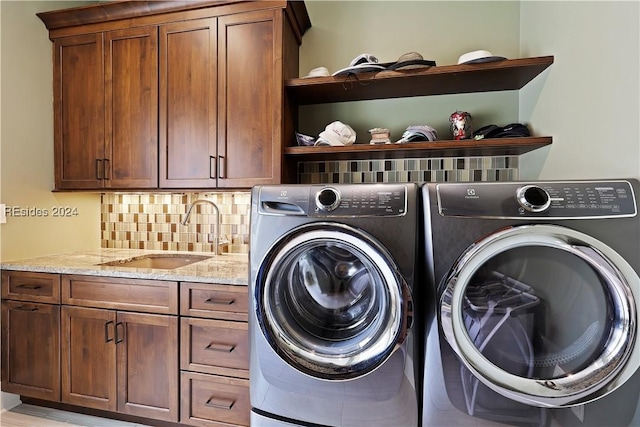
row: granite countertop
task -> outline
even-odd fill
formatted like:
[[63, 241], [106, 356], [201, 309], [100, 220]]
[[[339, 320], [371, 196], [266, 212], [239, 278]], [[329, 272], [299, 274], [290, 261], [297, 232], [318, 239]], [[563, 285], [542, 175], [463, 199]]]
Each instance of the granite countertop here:
[[[234, 285], [248, 285], [248, 254], [230, 254], [216, 255], [207, 252], [163, 251], [127, 249], [108, 249], [104, 248], [99, 250], [65, 253], [4, 262], [0, 263], [0, 269], [39, 272], [90, 275], [127, 278], [131, 278], [225, 284]], [[153, 254], [198, 255], [203, 255], [211, 257], [185, 266], [172, 269], [145, 268], [104, 265], [100, 264]]]

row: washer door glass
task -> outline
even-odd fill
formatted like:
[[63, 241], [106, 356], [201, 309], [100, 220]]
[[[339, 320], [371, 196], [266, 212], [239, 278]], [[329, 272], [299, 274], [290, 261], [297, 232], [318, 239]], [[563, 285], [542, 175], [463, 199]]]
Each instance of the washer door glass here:
[[495, 391], [520, 402], [540, 406], [559, 407], [588, 402], [609, 393], [620, 385], [637, 369], [640, 357], [636, 335], [638, 276], [628, 264], [611, 249], [593, 238], [563, 227], [546, 225], [516, 227], [498, 232], [476, 243], [460, 258], [443, 284], [441, 304], [442, 327], [446, 338], [474, 378], [463, 377], [463, 386], [472, 391], [474, 381], [480, 380]]
[[405, 337], [411, 314], [409, 297], [406, 285], [387, 251], [368, 234], [350, 227], [337, 224], [316, 223], [296, 230], [274, 246], [263, 262], [258, 277], [256, 296], [260, 326], [273, 349], [288, 363], [300, 371], [318, 378], [340, 380], [356, 378], [372, 371], [388, 358]]

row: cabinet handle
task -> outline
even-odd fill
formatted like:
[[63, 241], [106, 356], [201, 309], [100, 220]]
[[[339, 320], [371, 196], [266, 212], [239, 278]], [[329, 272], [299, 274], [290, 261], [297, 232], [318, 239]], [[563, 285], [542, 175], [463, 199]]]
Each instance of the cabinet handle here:
[[217, 165], [216, 156], [210, 156], [210, 179], [216, 179], [217, 171], [216, 167]]
[[226, 178], [226, 167], [225, 157], [221, 156], [218, 156], [219, 160], [218, 161], [218, 178], [222, 178], [222, 179]]
[[41, 286], [37, 285], [28, 285], [22, 284], [17, 286], [16, 287], [16, 288], [23, 289], [36, 290], [41, 288]]
[[235, 299], [234, 298], [228, 299], [217, 299], [213, 297], [206, 299], [204, 303], [215, 305], [231, 305], [235, 303]]
[[[124, 338], [124, 325], [122, 322], [118, 322], [115, 326], [116, 330], [116, 339], [115, 343], [117, 344], [123, 342]], [[119, 331], [122, 331], [122, 334], [119, 333]]]
[[109, 326], [114, 324], [113, 323], [115, 322], [111, 321], [107, 321], [105, 324], [105, 343], [109, 343], [109, 342], [113, 341], [113, 337], [110, 337], [110, 330]]
[[104, 163], [103, 178], [105, 180], [110, 180], [110, 160], [105, 158], [104, 160], [103, 158]]
[[32, 312], [38, 311], [38, 309], [37, 307], [33, 307], [17, 306], [19, 307], [15, 307], [15, 310], [25, 311]]
[[211, 407], [219, 409], [223, 409], [230, 410], [233, 406], [235, 404], [235, 400], [230, 399], [220, 398], [211, 397], [205, 404], [205, 406]]
[[216, 351], [221, 352], [230, 353], [234, 350], [236, 346], [234, 345], [215, 343], [211, 342], [206, 348], [205, 346], [205, 350]]
[[95, 172], [97, 181], [98, 180], [102, 180], [103, 178], [102, 174], [103, 174], [104, 171], [102, 167], [102, 159], [96, 159]]

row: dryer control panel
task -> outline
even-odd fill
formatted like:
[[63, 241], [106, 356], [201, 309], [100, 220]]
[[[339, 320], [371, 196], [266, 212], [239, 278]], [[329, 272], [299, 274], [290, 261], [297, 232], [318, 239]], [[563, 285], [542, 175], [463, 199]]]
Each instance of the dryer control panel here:
[[634, 217], [637, 213], [637, 206], [633, 187], [629, 181], [572, 181], [562, 182], [546, 182], [518, 183], [514, 182], [482, 183], [445, 183], [436, 185], [438, 201], [439, 213], [444, 216], [484, 217], [489, 218], [507, 218], [540, 217], [548, 219], [562, 219], [624, 217]]
[[337, 217], [402, 216], [406, 214], [408, 203], [408, 189], [406, 184], [340, 184], [332, 185], [319, 185], [265, 186], [260, 189], [258, 204], [260, 214], [285, 215], [302, 215], [316, 217]]

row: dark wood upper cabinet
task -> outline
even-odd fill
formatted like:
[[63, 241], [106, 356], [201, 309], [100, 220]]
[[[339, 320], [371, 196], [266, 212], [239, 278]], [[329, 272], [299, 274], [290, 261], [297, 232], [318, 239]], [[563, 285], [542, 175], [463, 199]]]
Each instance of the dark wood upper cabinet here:
[[220, 17], [218, 29], [219, 64], [218, 99], [218, 142], [217, 176], [219, 187], [248, 187], [259, 184], [278, 184], [281, 180], [283, 93], [283, 51], [282, 42], [283, 14], [270, 10]]
[[157, 157], [158, 153], [158, 33], [156, 27], [144, 27], [105, 32], [105, 130], [106, 134], [105, 145], [104, 186], [108, 188], [153, 188], [157, 187], [158, 171]]
[[158, 175], [157, 158], [157, 101], [158, 97], [157, 64], [157, 28], [129, 29], [62, 38], [54, 40], [54, 117], [55, 189], [156, 188]]
[[54, 144], [55, 166], [55, 188], [63, 189], [103, 188], [103, 160], [105, 156], [104, 142], [105, 138], [104, 113], [105, 108], [104, 97], [104, 43], [102, 34], [89, 34], [58, 39], [53, 42], [54, 58], [53, 62], [54, 78]]
[[187, 188], [216, 187], [215, 163], [217, 149], [217, 18], [206, 19], [162, 25], [160, 29], [161, 46], [160, 57], [160, 165], [160, 188]]
[[284, 79], [298, 76], [298, 49], [303, 34], [311, 25], [303, 2], [273, 1], [196, 1], [187, 2], [162, 2], [134, 1], [112, 2], [38, 14], [47, 27], [54, 47], [55, 188], [59, 190], [245, 188], [258, 184], [288, 182], [291, 178], [282, 166], [284, 148], [288, 143], [294, 127], [294, 116], [284, 113]]

